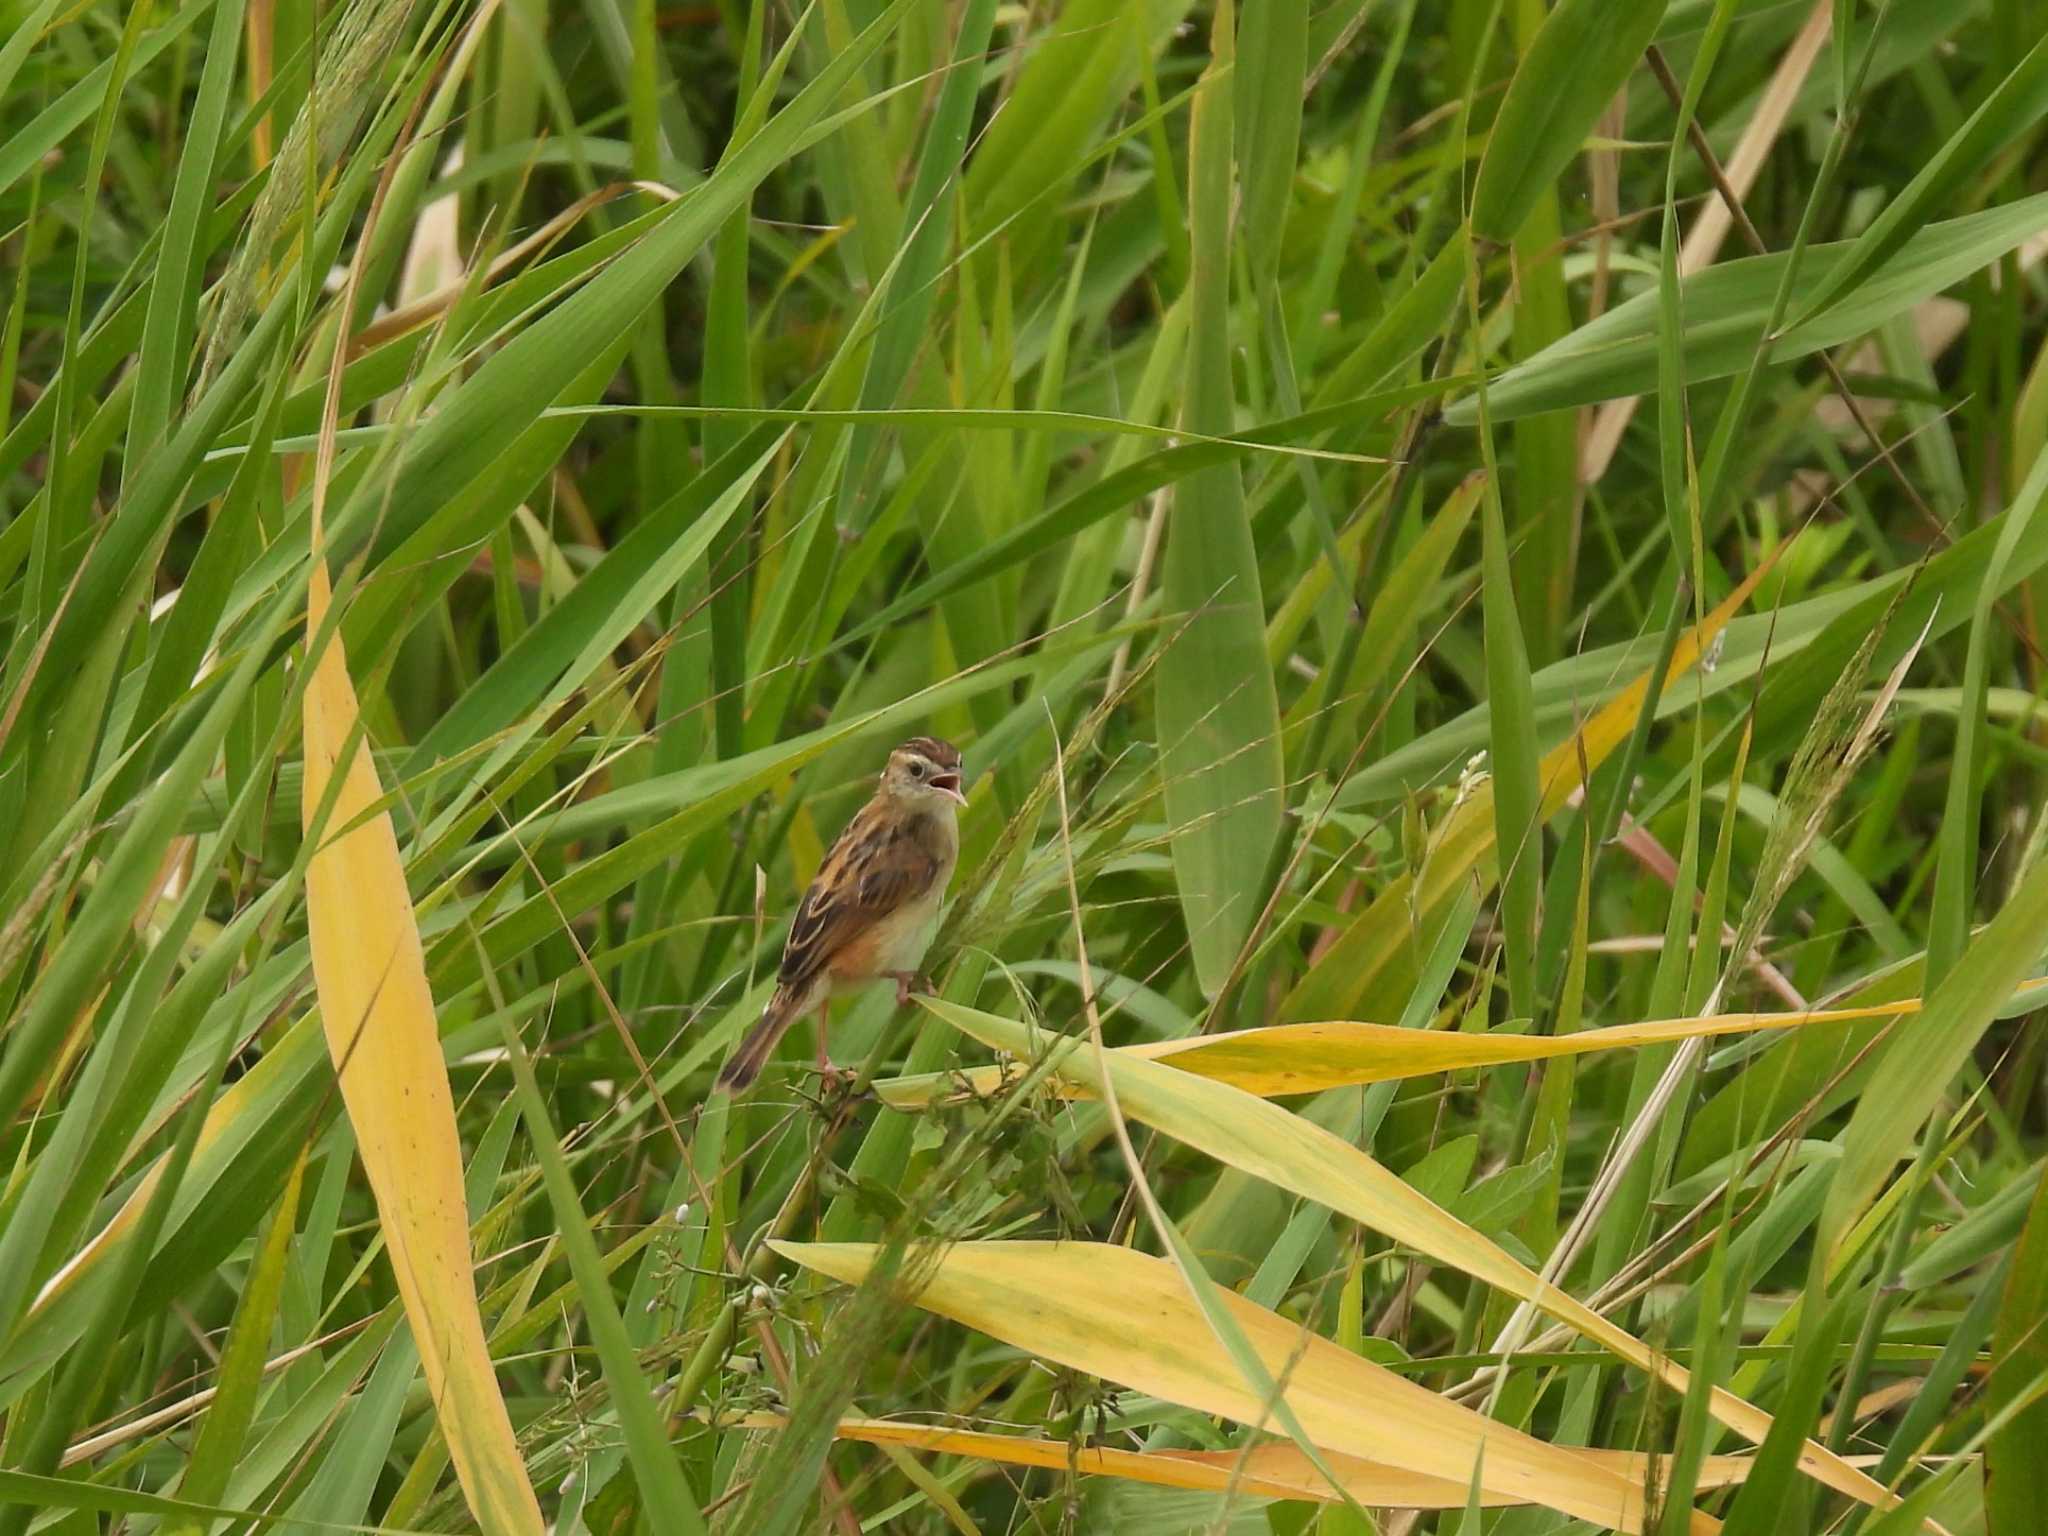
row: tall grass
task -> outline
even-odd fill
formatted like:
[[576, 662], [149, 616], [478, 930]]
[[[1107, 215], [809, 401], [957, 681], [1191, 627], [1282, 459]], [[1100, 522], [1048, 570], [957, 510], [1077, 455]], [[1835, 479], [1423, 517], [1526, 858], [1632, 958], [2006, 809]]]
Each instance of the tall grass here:
[[[2033, 1531], [2048, 1505], [2044, 1037], [2030, 1022], [2048, 943], [2038, 592], [2048, 553], [2048, 46], [2029, 0], [1450, 0], [741, 3], [0, 0], [0, 1532], [253, 1530], [1444, 1533]], [[858, 1086], [818, 1081], [799, 1037], [743, 1100], [708, 1090], [768, 992], [788, 914], [893, 741], [926, 730], [961, 743], [974, 788], [929, 998], [841, 1002], [830, 1039]]]

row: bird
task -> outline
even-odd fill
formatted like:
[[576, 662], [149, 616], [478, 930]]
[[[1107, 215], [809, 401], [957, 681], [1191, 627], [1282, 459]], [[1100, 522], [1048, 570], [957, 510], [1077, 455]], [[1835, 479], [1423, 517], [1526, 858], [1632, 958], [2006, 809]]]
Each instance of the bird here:
[[778, 1042], [796, 1020], [815, 1011], [818, 1017], [818, 1061], [821, 1071], [833, 1072], [825, 1044], [830, 997], [882, 979], [895, 981], [899, 1008], [922, 983], [919, 968], [932, 939], [958, 856], [957, 810], [967, 804], [959, 751], [949, 741], [917, 735], [891, 751], [873, 794], [834, 841], [799, 905], [787, 937], [770, 1002], [717, 1077], [717, 1091], [736, 1094], [752, 1084]]

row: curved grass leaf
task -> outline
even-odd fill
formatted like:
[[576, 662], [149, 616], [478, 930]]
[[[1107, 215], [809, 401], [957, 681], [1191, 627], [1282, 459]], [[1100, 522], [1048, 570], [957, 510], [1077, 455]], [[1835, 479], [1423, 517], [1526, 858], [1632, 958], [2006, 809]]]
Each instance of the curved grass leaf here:
[[[1159, 1397], [1258, 1428], [1270, 1424], [1271, 1412], [1222, 1353], [1190, 1350], [1187, 1342], [1210, 1332], [1174, 1264], [1124, 1248], [1094, 1243], [978, 1242], [957, 1244], [942, 1252], [914, 1298], [918, 1305], [1041, 1356]], [[1641, 1493], [1621, 1473], [1493, 1422], [1227, 1291], [1220, 1298], [1273, 1376], [1283, 1383], [1287, 1400], [1318, 1446], [1467, 1487], [1484, 1448], [1482, 1487], [1622, 1530], [1640, 1529]], [[876, 1256], [875, 1245], [775, 1242], [775, 1251], [806, 1268], [853, 1285], [864, 1280]], [[1716, 1524], [1701, 1515], [1694, 1529], [1711, 1532]]]
[[[1234, 1167], [1329, 1207], [1539, 1309], [1683, 1393], [1690, 1382], [1687, 1371], [1549, 1283], [1511, 1255], [1413, 1189], [1355, 1146], [1312, 1122], [1265, 1100], [1143, 1058], [1106, 1053], [1099, 1068], [1085, 1041], [1047, 1036], [1028, 1026], [938, 999], [920, 998], [921, 1005], [984, 1043], [1022, 1058], [1052, 1047], [1054, 1072], [1100, 1093], [1105, 1068], [1124, 1114]], [[1882, 1487], [1819, 1444], [1809, 1443], [1799, 1462], [1808, 1475], [1865, 1503], [1888, 1507], [1892, 1500]], [[1710, 1400], [1716, 1420], [1760, 1444], [1770, 1430], [1771, 1417], [1735, 1395], [1717, 1387]]]
[[[1328, 1089], [1705, 1038], [1906, 1017], [1923, 1011], [1920, 998], [1864, 1006], [1796, 1012], [1753, 1012], [1647, 1021], [1585, 1030], [1559, 1036], [1486, 1031], [1428, 1031], [1364, 1022], [1332, 1021], [1285, 1024], [1117, 1047], [1117, 1055], [1162, 1063], [1263, 1098], [1321, 1092]], [[1014, 1072], [999, 1065], [881, 1080], [873, 1086], [884, 1102], [899, 1108], [915, 1107], [962, 1095], [985, 1095], [997, 1090]], [[2023, 983], [2014, 996], [2048, 985], [2048, 977]]]
[[[1986, 267], [2048, 226], [2048, 194], [2041, 194], [1920, 229], [1849, 294], [1823, 313], [1787, 329], [1773, 344], [1772, 359], [1781, 363], [1850, 341]], [[1488, 388], [1488, 412], [1495, 422], [1627, 396], [1652, 394], [1658, 388], [1658, 294], [1653, 290], [1633, 297], [1501, 375]], [[1686, 278], [1681, 292], [1685, 321], [1683, 376], [1688, 384], [1737, 375], [1747, 368], [1791, 257], [1785, 252], [1720, 263]], [[1855, 254], [1854, 243], [1810, 245], [1793, 283], [1790, 303], [1796, 309], [1812, 301]], [[1477, 403], [1469, 395], [1446, 408], [1445, 421], [1462, 427], [1477, 422]]]

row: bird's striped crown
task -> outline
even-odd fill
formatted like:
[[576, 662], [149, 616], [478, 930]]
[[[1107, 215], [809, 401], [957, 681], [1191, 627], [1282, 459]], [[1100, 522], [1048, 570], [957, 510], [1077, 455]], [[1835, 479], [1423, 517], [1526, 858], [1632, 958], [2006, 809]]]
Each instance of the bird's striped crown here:
[[920, 754], [940, 770], [957, 769], [963, 760], [957, 747], [942, 739], [926, 735], [909, 738], [895, 750]]

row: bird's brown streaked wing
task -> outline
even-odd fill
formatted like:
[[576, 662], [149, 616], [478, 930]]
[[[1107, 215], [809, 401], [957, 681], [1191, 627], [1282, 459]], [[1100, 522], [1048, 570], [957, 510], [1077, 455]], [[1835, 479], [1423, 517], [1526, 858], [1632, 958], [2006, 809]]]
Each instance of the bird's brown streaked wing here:
[[815, 977], [842, 947], [883, 917], [927, 892], [938, 875], [939, 863], [906, 826], [862, 812], [830, 849], [819, 873], [800, 903], [784, 951], [777, 978], [783, 986], [801, 986]]

